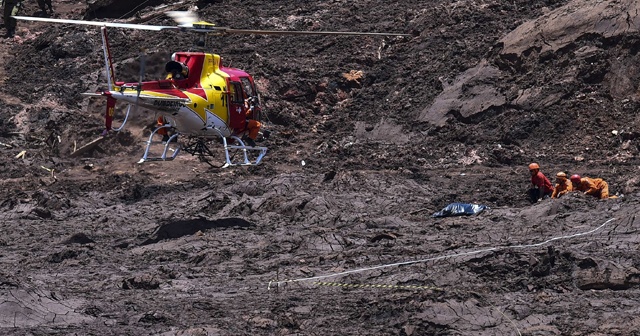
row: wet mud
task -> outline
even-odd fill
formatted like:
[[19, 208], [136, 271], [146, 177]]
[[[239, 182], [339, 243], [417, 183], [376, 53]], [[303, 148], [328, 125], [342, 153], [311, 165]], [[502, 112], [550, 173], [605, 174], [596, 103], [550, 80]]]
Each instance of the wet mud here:
[[[81, 96], [104, 85], [100, 35], [95, 28], [19, 22], [16, 38], [3, 41], [0, 98], [0, 265], [0, 325], [5, 335], [363, 335], [635, 335], [638, 329], [639, 262], [639, 139], [640, 22], [635, 1], [395, 1], [326, 1], [318, 2], [196, 1], [142, 4], [134, 15], [121, 1], [94, 1], [81, 5], [66, 0], [53, 2], [57, 18], [120, 20], [146, 24], [172, 24], [162, 11], [198, 7], [199, 16], [220, 26], [249, 29], [388, 31], [414, 34], [410, 37], [219, 36], [212, 38], [214, 52], [223, 55], [223, 61], [254, 75], [267, 113], [264, 125], [273, 135], [262, 144], [270, 148], [261, 166], [215, 169], [184, 153], [174, 161], [137, 164], [155, 117], [140, 110], [127, 129], [80, 156], [71, 157], [73, 150], [98, 137], [103, 127], [103, 102]], [[147, 52], [146, 79], [161, 78], [163, 64], [173, 51], [195, 50], [194, 36], [182, 32], [113, 31], [110, 35], [117, 77], [137, 82], [140, 48]], [[576, 193], [530, 205], [527, 198], [529, 162], [538, 162], [550, 179], [559, 171], [604, 178], [617, 199], [602, 200]], [[432, 214], [453, 202], [484, 204], [490, 208], [475, 216], [432, 218]], [[37, 13], [36, 3], [27, 2], [23, 14]]]

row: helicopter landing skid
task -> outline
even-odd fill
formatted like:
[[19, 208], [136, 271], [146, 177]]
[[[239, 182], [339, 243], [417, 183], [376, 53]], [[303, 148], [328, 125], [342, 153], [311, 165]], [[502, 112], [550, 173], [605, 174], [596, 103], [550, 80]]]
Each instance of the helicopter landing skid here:
[[[209, 147], [206, 139], [200, 138], [190, 138], [188, 144], [182, 149], [186, 152], [198, 157], [201, 162], [204, 162], [213, 167], [218, 168], [225, 168], [231, 166], [235, 166], [242, 165], [247, 166], [260, 164], [261, 161], [267, 151], [267, 147], [247, 146], [241, 139], [236, 136], [231, 136], [231, 139], [235, 140], [239, 145], [229, 145], [226, 138], [221, 136], [225, 157], [225, 163], [219, 166], [214, 165], [211, 161], [218, 156]], [[248, 152], [258, 150], [258, 154], [255, 160], [250, 160]], [[239, 160], [234, 160], [237, 153], [242, 153], [242, 158]]]
[[[142, 158], [137, 163], [143, 163], [149, 161], [173, 161], [178, 154], [180, 150], [180, 145], [177, 144], [177, 138], [179, 134], [177, 133], [170, 136], [167, 141], [153, 141], [154, 135], [161, 129], [167, 129], [173, 127], [171, 125], [167, 125], [156, 128], [150, 135], [148, 141], [146, 141], [146, 146], [144, 154]], [[162, 154], [158, 157], [150, 157], [149, 155], [150, 149], [153, 144], [163, 144], [163, 149]], [[169, 151], [173, 152], [170, 157], [166, 155]]]

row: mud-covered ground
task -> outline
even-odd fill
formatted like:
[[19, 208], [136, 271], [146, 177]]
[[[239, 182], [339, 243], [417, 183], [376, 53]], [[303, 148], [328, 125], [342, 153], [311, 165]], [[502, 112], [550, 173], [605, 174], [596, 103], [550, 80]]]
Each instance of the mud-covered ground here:
[[[185, 154], [173, 161], [137, 164], [154, 115], [140, 110], [129, 127], [83, 156], [71, 157], [73, 150], [100, 136], [104, 102], [80, 96], [104, 85], [100, 35], [95, 28], [19, 22], [17, 37], [1, 43], [0, 180], [0, 326], [4, 335], [635, 335], [639, 327], [639, 204], [640, 64], [639, 5], [633, 1], [367, 1], [202, 1], [130, 3], [118, 0], [92, 1], [87, 4], [54, 0], [55, 17], [172, 25], [162, 11], [198, 7], [199, 16], [220, 26], [255, 29], [409, 32], [413, 37], [326, 37], [226, 36], [213, 38], [214, 49], [227, 63], [252, 73], [259, 87], [272, 137], [261, 144], [270, 148], [261, 166], [214, 169]], [[157, 79], [172, 51], [194, 50], [194, 36], [177, 32], [112, 31], [110, 35], [118, 79], [137, 81], [139, 50], [146, 52], [146, 79]], [[606, 179], [617, 199], [599, 200], [579, 194], [529, 205], [525, 193], [529, 186], [527, 164], [536, 161], [550, 178], [559, 170]], [[431, 218], [432, 214], [452, 202], [484, 204], [491, 209], [470, 217]], [[22, 15], [39, 15], [36, 3], [26, 2]], [[361, 71], [361, 79], [349, 80], [345, 74]]]

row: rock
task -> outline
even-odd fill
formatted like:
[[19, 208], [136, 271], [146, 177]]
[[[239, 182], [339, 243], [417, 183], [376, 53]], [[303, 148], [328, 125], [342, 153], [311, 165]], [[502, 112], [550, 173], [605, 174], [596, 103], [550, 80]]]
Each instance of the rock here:
[[635, 268], [630, 266], [626, 267], [620, 265], [609, 261], [586, 258], [581, 260], [577, 264], [578, 268], [574, 270], [572, 276], [577, 287], [583, 290], [596, 289], [612, 289], [617, 290], [626, 289], [640, 284], [640, 271]]
[[505, 96], [496, 89], [491, 83], [500, 76], [500, 70], [490, 65], [484, 60], [477, 65], [477, 66], [466, 71], [460, 75], [453, 81], [451, 85], [445, 87], [442, 93], [436, 97], [432, 104], [420, 113], [419, 120], [428, 122], [434, 125], [443, 126], [449, 118], [451, 113], [459, 119], [468, 119], [493, 107], [498, 107], [503, 105], [507, 102]]
[[636, 33], [640, 31], [640, 2], [633, 0], [607, 0], [603, 1], [581, 0], [575, 0], [536, 19], [525, 22], [500, 40], [503, 45], [502, 54], [514, 54], [519, 56], [527, 50], [537, 49], [539, 54], [550, 50], [555, 51], [562, 48], [587, 34], [596, 34], [606, 38], [619, 35]]
[[152, 276], [147, 274], [148, 275], [143, 275], [125, 279], [122, 282], [121, 287], [124, 289], [159, 289], [160, 285], [159, 281]]
[[408, 336], [413, 336], [416, 330], [416, 327], [412, 325], [405, 325], [403, 328], [404, 333]]
[[49, 219], [53, 217], [52, 216], [51, 211], [45, 208], [41, 207], [37, 207], [33, 209], [34, 214], [41, 218], [45, 219]]
[[81, 245], [93, 243], [95, 242], [84, 233], [76, 233], [64, 241], [63, 244], [68, 244], [66, 245], [73, 244], [81, 244]]

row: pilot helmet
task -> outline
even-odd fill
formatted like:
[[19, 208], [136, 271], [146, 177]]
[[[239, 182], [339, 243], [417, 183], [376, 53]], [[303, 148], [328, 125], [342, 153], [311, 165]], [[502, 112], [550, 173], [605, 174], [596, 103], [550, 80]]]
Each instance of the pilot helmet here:
[[184, 78], [188, 77], [189, 70], [187, 66], [183, 63], [173, 60], [167, 63], [165, 67], [165, 71], [168, 73], [176, 73], [174, 74], [180, 73]]

